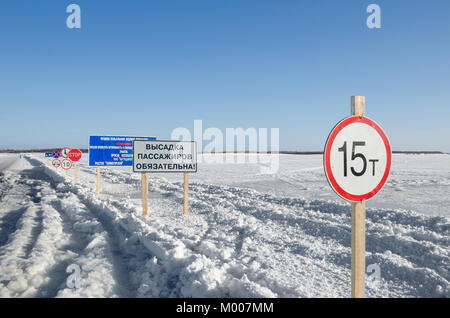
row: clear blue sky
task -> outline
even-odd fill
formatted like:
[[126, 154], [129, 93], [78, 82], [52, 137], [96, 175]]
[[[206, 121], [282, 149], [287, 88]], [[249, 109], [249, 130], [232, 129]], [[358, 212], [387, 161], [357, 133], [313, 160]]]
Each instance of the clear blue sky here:
[[[203, 119], [203, 127], [253, 127], [280, 128], [280, 147], [284, 150], [321, 150], [330, 130], [336, 122], [349, 115], [350, 95], [366, 95], [366, 115], [373, 118], [385, 129], [395, 150], [438, 150], [450, 152], [450, 0], [417, 1], [413, 0], [366, 1], [360, 0], [213, 0], [103, 1], [99, 0], [45, 1], [2, 0], [0, 7], [0, 148], [49, 147], [87, 147], [89, 134], [153, 135], [167, 140], [174, 128], [181, 126], [193, 129], [194, 119]], [[66, 28], [66, 8], [71, 2], [80, 5], [82, 12], [82, 29], [76, 30]], [[368, 29], [366, 8], [371, 2], [381, 6], [382, 29]]]

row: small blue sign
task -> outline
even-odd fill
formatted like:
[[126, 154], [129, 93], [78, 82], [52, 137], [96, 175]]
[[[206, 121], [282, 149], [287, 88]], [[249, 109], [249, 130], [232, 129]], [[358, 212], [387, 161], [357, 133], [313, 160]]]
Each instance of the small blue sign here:
[[133, 166], [133, 140], [156, 140], [156, 137], [141, 137], [119, 136], [90, 136], [89, 147], [89, 166]]
[[52, 157], [53, 152], [52, 154], [52, 152], [49, 152], [45, 153], [45, 155], [46, 158]]
[[55, 151], [53, 152], [52, 153], [52, 157], [56, 159], [57, 159], [61, 157], [61, 155], [59, 151]]

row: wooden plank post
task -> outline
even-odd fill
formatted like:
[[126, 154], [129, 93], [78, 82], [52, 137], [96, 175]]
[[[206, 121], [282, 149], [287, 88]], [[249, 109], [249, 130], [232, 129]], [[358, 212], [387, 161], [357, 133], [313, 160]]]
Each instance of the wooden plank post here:
[[97, 166], [97, 194], [100, 194], [100, 168], [101, 167]]
[[77, 164], [75, 161], [74, 166], [74, 183], [77, 184]]
[[188, 215], [188, 193], [189, 181], [188, 176], [189, 174], [185, 172], [184, 175], [184, 206], [183, 211], [184, 209], [184, 215]]
[[[352, 221], [351, 244], [352, 251], [351, 262], [351, 298], [365, 298], [365, 213], [365, 201], [353, 202], [351, 206]], [[351, 96], [351, 109], [352, 115], [363, 117], [365, 114], [365, 96]]]
[[142, 180], [142, 200], [143, 212], [143, 216], [147, 216], [148, 212], [148, 173], [143, 173], [141, 174]]

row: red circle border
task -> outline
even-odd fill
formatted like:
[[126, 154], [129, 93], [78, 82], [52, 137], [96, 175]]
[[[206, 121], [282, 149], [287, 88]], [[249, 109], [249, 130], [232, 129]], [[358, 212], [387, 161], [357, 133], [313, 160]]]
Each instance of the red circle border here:
[[62, 154], [64, 149], [67, 149], [72, 150], [72, 149], [68, 147], [65, 147], [63, 148], [59, 151], [61, 155], [61, 157], [62, 157], [66, 159], [68, 159], [68, 158], [63, 156], [63, 154]]
[[[66, 158], [60, 162], [60, 165], [62, 169], [66, 170], [70, 170], [72, 168], [73, 164], [73, 163], [70, 159]], [[69, 161], [71, 164], [72, 165], [68, 168], [67, 169], [62, 166], [62, 163], [65, 161]]]
[[[383, 131], [380, 126], [368, 117], [352, 116], [347, 118], [346, 118], [337, 124], [330, 134], [325, 145], [324, 158], [325, 174], [330, 185], [337, 194], [343, 198], [353, 202], [358, 202], [371, 199], [379, 192], [386, 182], [390, 172], [392, 157], [391, 149], [389, 141], [386, 135]], [[387, 155], [386, 170], [380, 182], [374, 189], [367, 193], [362, 195], [354, 195], [347, 192], [339, 186], [331, 171], [330, 154], [332, 145], [338, 133], [347, 126], [354, 123], [363, 123], [370, 126], [376, 130], [382, 139], [386, 148]]]
[[[60, 166], [62, 161], [60, 160], [58, 159], [60, 158], [54, 158], [52, 161], [52, 166], [56, 168], [56, 169]], [[53, 165], [53, 162], [56, 160], [57, 160], [61, 163], [57, 166]]]

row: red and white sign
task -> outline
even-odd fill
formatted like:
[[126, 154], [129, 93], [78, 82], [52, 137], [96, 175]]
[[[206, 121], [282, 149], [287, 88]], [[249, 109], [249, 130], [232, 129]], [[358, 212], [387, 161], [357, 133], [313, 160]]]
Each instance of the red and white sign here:
[[60, 166], [61, 162], [59, 159], [54, 159], [52, 162], [52, 164], [56, 169]]
[[61, 156], [64, 158], [67, 158], [68, 153], [72, 150], [71, 149], [66, 147], [62, 149], [61, 148], [60, 154], [61, 152]]
[[332, 131], [329, 136], [325, 146], [324, 157], [324, 164], [326, 176], [330, 185], [337, 194], [343, 198], [353, 202], [358, 202], [364, 200], [368, 200], [375, 196], [382, 188], [387, 180], [391, 166], [391, 148], [387, 137], [379, 125], [372, 120], [366, 117], [353, 116], [345, 119], [338, 123]]
[[80, 160], [82, 156], [82, 152], [80, 150], [76, 149], [73, 149], [68, 153], [67, 158], [74, 162], [76, 162]]
[[72, 161], [68, 159], [64, 159], [61, 163], [61, 167], [65, 170], [67, 170], [71, 169], [72, 165]]

